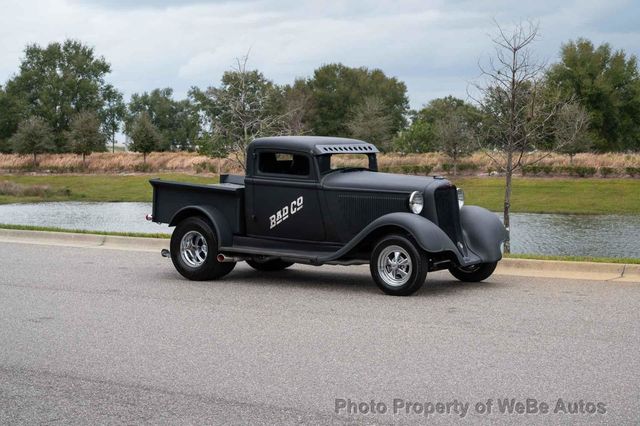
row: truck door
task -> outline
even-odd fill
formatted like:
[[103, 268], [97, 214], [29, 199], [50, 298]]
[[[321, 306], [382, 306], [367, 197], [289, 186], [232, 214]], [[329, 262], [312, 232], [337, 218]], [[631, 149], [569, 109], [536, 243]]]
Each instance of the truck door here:
[[304, 153], [259, 149], [250, 161], [255, 161], [253, 168], [253, 176], [245, 180], [251, 199], [247, 206], [247, 235], [255, 237], [279, 238], [304, 241], [324, 241], [325, 229], [320, 209], [318, 173], [312, 157]]

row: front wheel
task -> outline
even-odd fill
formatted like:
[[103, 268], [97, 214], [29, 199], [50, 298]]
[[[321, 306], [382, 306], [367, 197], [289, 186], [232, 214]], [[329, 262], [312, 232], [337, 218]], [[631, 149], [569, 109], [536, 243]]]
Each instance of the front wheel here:
[[497, 266], [497, 262], [491, 262], [487, 263], [483, 263], [466, 267], [458, 267], [456, 266], [449, 268], [449, 272], [457, 279], [464, 282], [479, 282], [484, 280], [491, 276]]
[[425, 253], [418, 249], [412, 241], [400, 235], [389, 235], [379, 241], [372, 252], [370, 262], [370, 271], [373, 279], [379, 288], [386, 294], [400, 296], [408, 296], [420, 289], [426, 278], [428, 263]]
[[170, 245], [171, 258], [177, 271], [186, 278], [197, 281], [212, 280], [223, 277], [236, 267], [234, 262], [219, 263], [216, 258], [218, 243], [215, 233], [207, 221], [199, 217], [189, 217], [178, 224], [172, 235]]

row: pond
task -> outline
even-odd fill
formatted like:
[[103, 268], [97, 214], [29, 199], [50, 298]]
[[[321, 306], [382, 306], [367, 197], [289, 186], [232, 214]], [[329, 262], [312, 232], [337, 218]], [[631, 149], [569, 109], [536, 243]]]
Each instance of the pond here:
[[[512, 214], [512, 253], [609, 257], [640, 257], [640, 215], [573, 215], [551, 214]], [[148, 222], [143, 217], [152, 211], [150, 203], [126, 203], [55, 202], [51, 203], [17, 204], [0, 205], [0, 223], [30, 225], [89, 230], [152, 233], [171, 233], [172, 228]]]

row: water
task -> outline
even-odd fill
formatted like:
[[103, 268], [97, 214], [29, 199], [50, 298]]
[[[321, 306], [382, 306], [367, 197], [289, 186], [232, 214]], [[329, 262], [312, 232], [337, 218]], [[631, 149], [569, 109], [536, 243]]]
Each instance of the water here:
[[[571, 215], [549, 214], [512, 214], [512, 253], [519, 253], [608, 257], [640, 257], [640, 215], [627, 216], [617, 215]], [[0, 205], [0, 223], [56, 227], [70, 229], [171, 234], [172, 229], [165, 225], [160, 225], [146, 221], [143, 216], [151, 212], [151, 203], [125, 203], [56, 202], [52, 203], [16, 204]]]

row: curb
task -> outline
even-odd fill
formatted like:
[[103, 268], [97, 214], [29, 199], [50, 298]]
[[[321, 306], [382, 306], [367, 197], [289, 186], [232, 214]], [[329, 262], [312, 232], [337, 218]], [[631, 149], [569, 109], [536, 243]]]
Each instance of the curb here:
[[0, 229], [0, 241], [7, 242], [29, 243], [33, 244], [66, 246], [92, 248], [101, 248], [127, 250], [135, 251], [158, 252], [164, 248], [169, 248], [169, 239], [114, 236], [106, 235], [60, 232], [40, 231]]
[[610, 263], [561, 261], [547, 260], [517, 259], [505, 258], [499, 262], [496, 274], [505, 275], [520, 275], [536, 277], [542, 277], [576, 279], [585, 279], [605, 281], [619, 281], [640, 282], [640, 268], [633, 268], [640, 265], [633, 265]]
[[[505, 258], [500, 261], [495, 274], [503, 275], [556, 278], [640, 283], [640, 264], [625, 264], [542, 260]], [[41, 231], [0, 229], [0, 241], [36, 244], [94, 248], [101, 248], [133, 251], [156, 252], [169, 248], [169, 239], [133, 237]]]

